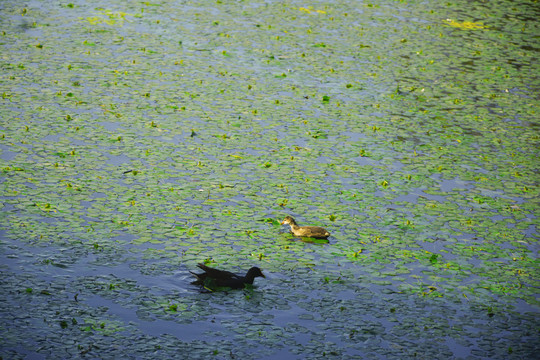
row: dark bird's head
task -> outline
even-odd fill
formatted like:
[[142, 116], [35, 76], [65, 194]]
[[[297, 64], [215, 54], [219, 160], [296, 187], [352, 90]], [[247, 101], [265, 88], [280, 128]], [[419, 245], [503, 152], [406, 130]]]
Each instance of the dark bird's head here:
[[254, 278], [257, 277], [261, 277], [265, 278], [265, 276], [262, 272], [260, 268], [256, 267], [253, 267], [248, 270], [248, 271], [245, 278], [252, 283]]

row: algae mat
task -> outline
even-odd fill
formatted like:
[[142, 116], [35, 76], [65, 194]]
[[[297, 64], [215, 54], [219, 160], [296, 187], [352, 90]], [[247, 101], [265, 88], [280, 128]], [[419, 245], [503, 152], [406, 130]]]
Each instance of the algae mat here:
[[[538, 350], [538, 202], [539, 86], [538, 2], [348, 1], [311, 2], [243, 1], [168, 1], [135, 2], [113, 1], [3, 1], [0, 5], [0, 105], [1, 233], [0, 357], [5, 358], [183, 358], [250, 359], [357, 358], [494, 359], [531, 358]], [[202, 260], [212, 266], [239, 272], [256, 265], [268, 276], [246, 290], [203, 293], [190, 284], [192, 271]], [[304, 224], [325, 226], [332, 234], [328, 241], [299, 241], [278, 224], [288, 214]]]

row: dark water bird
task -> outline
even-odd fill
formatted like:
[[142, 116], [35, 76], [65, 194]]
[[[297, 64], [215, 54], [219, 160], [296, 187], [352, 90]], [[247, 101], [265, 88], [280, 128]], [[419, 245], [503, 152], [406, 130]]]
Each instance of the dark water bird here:
[[256, 267], [250, 268], [245, 276], [241, 276], [228, 271], [220, 270], [209, 267], [201, 263], [200, 262], [197, 266], [205, 272], [199, 274], [189, 271], [198, 279], [192, 282], [192, 284], [197, 285], [201, 285], [207, 287], [227, 287], [235, 289], [242, 288], [247, 284], [252, 285], [255, 278], [258, 277], [265, 277], [260, 268]]
[[305, 237], [310, 237], [320, 239], [324, 239], [328, 238], [331, 234], [325, 229], [321, 227], [315, 226], [299, 226], [294, 219], [290, 216], [286, 216], [284, 220], [280, 224], [289, 224], [291, 228], [291, 232], [296, 236]]

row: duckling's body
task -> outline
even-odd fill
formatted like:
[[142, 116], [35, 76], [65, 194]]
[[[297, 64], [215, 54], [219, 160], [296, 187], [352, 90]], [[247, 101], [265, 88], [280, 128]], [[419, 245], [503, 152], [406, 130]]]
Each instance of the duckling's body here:
[[257, 277], [265, 277], [264, 275], [258, 267], [254, 267], [250, 268], [245, 276], [241, 276], [230, 272], [209, 267], [201, 263], [200, 262], [197, 266], [205, 272], [200, 274], [191, 272], [197, 279], [191, 284], [212, 287], [229, 287], [235, 289], [242, 288], [247, 284], [253, 284], [254, 278]]
[[328, 238], [331, 234], [325, 229], [321, 227], [315, 226], [299, 226], [291, 216], [287, 216], [280, 224], [289, 224], [291, 228], [291, 232], [296, 236], [317, 238], [320, 239], [324, 239]]

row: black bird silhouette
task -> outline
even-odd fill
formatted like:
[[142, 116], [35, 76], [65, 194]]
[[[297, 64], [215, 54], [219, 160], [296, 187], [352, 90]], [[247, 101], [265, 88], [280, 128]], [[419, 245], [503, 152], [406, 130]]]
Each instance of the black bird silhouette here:
[[201, 263], [200, 262], [197, 266], [205, 272], [199, 274], [189, 271], [198, 279], [192, 282], [192, 284], [197, 285], [201, 285], [207, 287], [227, 287], [235, 289], [242, 288], [247, 284], [253, 284], [254, 278], [257, 277], [265, 277], [264, 275], [258, 267], [254, 267], [250, 268], [245, 276], [241, 276], [228, 271], [220, 270], [209, 267]]

